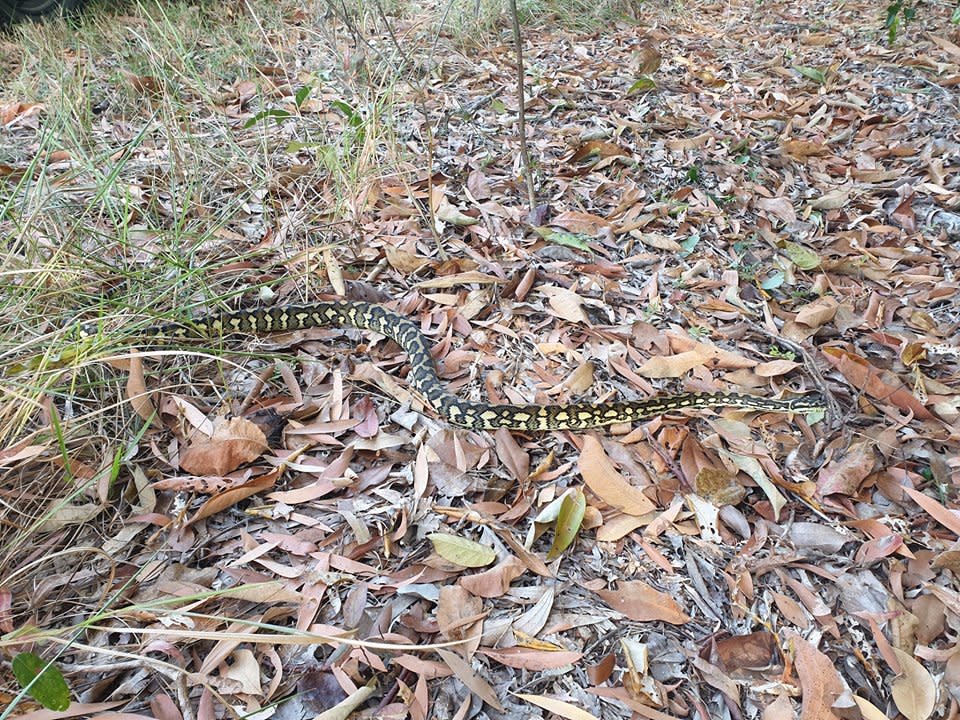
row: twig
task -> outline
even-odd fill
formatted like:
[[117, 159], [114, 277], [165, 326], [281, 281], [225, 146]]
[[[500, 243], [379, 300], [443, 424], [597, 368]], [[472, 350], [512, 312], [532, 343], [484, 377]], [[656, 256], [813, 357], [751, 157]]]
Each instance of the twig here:
[[684, 492], [693, 492], [695, 489], [688, 480], [683, 470], [674, 460], [663, 446], [653, 438], [647, 427], [643, 426], [643, 433], [649, 445], [660, 457], [674, 475], [679, 481]]
[[529, 209], [531, 213], [536, 207], [536, 199], [531, 166], [526, 140], [525, 121], [525, 75], [518, 15], [516, 0], [510, 0], [511, 19], [516, 53], [518, 105], [518, 126], [521, 156], [526, 181]]

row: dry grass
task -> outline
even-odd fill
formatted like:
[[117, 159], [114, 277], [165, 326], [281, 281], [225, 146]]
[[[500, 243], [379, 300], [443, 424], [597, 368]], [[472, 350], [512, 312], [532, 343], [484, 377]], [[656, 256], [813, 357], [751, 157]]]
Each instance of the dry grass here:
[[[245, 3], [139, 3], [92, 6], [74, 21], [18, 25], [0, 39], [0, 64], [5, 76], [0, 107], [21, 103], [43, 106], [18, 113], [0, 139], [0, 235], [5, 238], [0, 275], [0, 453], [0, 576], [20, 604], [29, 596], [32, 622], [69, 645], [81, 630], [112, 611], [125, 612], [119, 598], [159, 550], [120, 547], [111, 541], [122, 528], [116, 508], [122, 501], [136, 504], [151, 464], [141, 443], [147, 424], [131, 404], [125, 373], [116, 373], [107, 360], [127, 352], [126, 334], [163, 319], [277, 295], [292, 301], [313, 295], [326, 282], [315, 249], [349, 244], [367, 186], [381, 176], [425, 172], [428, 158], [408, 151], [426, 141], [409, 135], [407, 117], [418, 112], [406, 96], [429, 84], [438, 46], [436, 29], [443, 18], [461, 41], [475, 41], [502, 23], [498, 8], [490, 4], [437, 8], [434, 24], [412, 25], [410, 9], [357, 4], [337, 23], [326, 3], [263, 0]], [[219, 347], [170, 356], [151, 369], [151, 387], [173, 390], [213, 379], [208, 389], [230, 382], [233, 370], [215, 360]], [[405, 35], [402, 45], [370, 45], [368, 36], [382, 33], [387, 16]], [[78, 320], [100, 319], [104, 333], [81, 344], [73, 332]], [[537, 6], [525, 3], [522, 11], [530, 18], [554, 18], [560, 3]], [[284, 118], [267, 116], [247, 128], [248, 109], [284, 111]], [[136, 567], [123, 581], [108, 582], [125, 562]], [[115, 548], [112, 558], [88, 548]]]

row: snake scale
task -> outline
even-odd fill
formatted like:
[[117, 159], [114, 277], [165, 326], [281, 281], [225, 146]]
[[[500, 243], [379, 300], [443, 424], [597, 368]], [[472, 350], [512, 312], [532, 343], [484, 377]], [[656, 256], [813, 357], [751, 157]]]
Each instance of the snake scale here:
[[[438, 376], [427, 341], [416, 324], [380, 305], [353, 301], [331, 301], [308, 304], [215, 313], [198, 319], [160, 324], [138, 332], [140, 336], [179, 339], [191, 337], [216, 337], [228, 334], [257, 334], [299, 330], [317, 327], [351, 327], [374, 331], [392, 339], [406, 352], [410, 369], [407, 382], [445, 420], [453, 425], [474, 429], [490, 429], [503, 428], [534, 431], [568, 429], [576, 430], [637, 421], [680, 410], [726, 407], [778, 412], [805, 412], [824, 409], [822, 397], [813, 394], [797, 398], [781, 400], [736, 393], [690, 393], [661, 396], [640, 400], [603, 403], [579, 403], [564, 405], [496, 405], [466, 401], [447, 391]], [[80, 328], [81, 337], [96, 334], [96, 329], [87, 325]]]

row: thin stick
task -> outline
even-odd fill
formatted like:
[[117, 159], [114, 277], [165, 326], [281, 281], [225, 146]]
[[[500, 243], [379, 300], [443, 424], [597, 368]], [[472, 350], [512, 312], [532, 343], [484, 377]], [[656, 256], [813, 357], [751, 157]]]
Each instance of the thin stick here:
[[525, 102], [524, 98], [525, 88], [525, 74], [523, 60], [522, 48], [516, 0], [510, 0], [510, 5], [512, 24], [516, 55], [518, 106], [518, 126], [522, 164], [526, 180], [529, 209], [531, 213], [536, 207], [536, 198], [532, 172], [526, 140], [525, 123]]

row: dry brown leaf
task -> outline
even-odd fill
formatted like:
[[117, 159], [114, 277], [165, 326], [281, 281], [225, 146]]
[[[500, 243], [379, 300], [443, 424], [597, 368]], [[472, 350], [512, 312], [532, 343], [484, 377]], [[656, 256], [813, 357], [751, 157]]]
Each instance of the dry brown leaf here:
[[786, 223], [791, 223], [796, 222], [797, 216], [792, 204], [788, 198], [784, 197], [778, 197], [774, 198], [758, 198], [754, 201], [757, 207], [773, 215]]
[[570, 703], [542, 695], [535, 695], [523, 693], [514, 693], [516, 697], [539, 707], [558, 717], [564, 718], [567, 720], [599, 720], [596, 716]]
[[800, 367], [800, 363], [784, 359], [779, 359], [758, 364], [753, 370], [759, 377], [775, 377], [787, 374]]
[[820, 157], [830, 154], [830, 148], [824, 144], [820, 143], [803, 140], [789, 140], [782, 143], [781, 148], [782, 152], [797, 161], [804, 162], [810, 157]]
[[667, 237], [661, 233], [649, 232], [640, 232], [636, 230], [632, 230], [629, 234], [633, 237], [638, 239], [645, 245], [649, 247], [667, 252], [674, 252], [678, 253], [683, 252], [683, 248], [677, 241]]
[[847, 496], [856, 496], [862, 483], [873, 471], [876, 464], [876, 456], [875, 445], [873, 441], [864, 441], [852, 445], [842, 457], [832, 460], [819, 471], [817, 479], [817, 491], [820, 498], [835, 494]]
[[641, 367], [637, 369], [637, 373], [647, 378], [676, 378], [684, 376], [692, 369], [702, 366], [715, 357], [714, 353], [710, 352], [706, 345], [697, 345], [697, 349], [668, 356], [654, 356], [647, 359]]
[[582, 298], [576, 293], [565, 288], [549, 285], [541, 285], [538, 290], [548, 298], [549, 303], [557, 316], [569, 322], [590, 324], [582, 306]]
[[822, 349], [822, 355], [841, 372], [853, 387], [864, 390], [867, 394], [876, 399], [893, 404], [901, 409], [911, 411], [917, 419], [933, 419], [933, 414], [908, 391], [899, 380], [887, 371], [883, 371], [875, 367], [862, 357], [835, 347], [827, 347]]
[[530, 457], [528, 452], [521, 448], [514, 438], [513, 433], [506, 429], [500, 428], [495, 432], [496, 450], [497, 455], [504, 464], [510, 471], [514, 478], [522, 483], [527, 480], [529, 473]]
[[479, 652], [506, 666], [539, 672], [561, 668], [570, 665], [578, 661], [583, 657], [583, 653], [570, 651], [549, 651], [516, 646], [509, 648], [496, 649], [490, 648], [481, 648]]
[[447, 639], [454, 640], [460, 640], [466, 638], [471, 638], [478, 634], [474, 630], [478, 626], [483, 610], [482, 602], [460, 585], [446, 585], [441, 587], [437, 604], [436, 617], [440, 630]]
[[274, 486], [281, 473], [278, 468], [266, 474], [253, 479], [239, 486], [231, 488], [209, 498], [187, 522], [188, 526], [200, 520], [218, 513], [255, 494], [261, 493], [268, 490]]
[[439, 647], [436, 651], [453, 672], [460, 682], [467, 686], [474, 694], [503, 714], [504, 709], [492, 687], [484, 680], [474, 673], [469, 663], [452, 651]]
[[775, 591], [771, 591], [771, 595], [778, 609], [791, 624], [801, 629], [806, 629], [810, 626], [810, 621], [809, 617], [801, 605], [789, 596]]
[[235, 417], [230, 419], [218, 418], [213, 421], [213, 433], [208, 437], [200, 436], [192, 438], [190, 443], [181, 452], [179, 463], [182, 468], [196, 475], [224, 475], [245, 463], [251, 462], [267, 449], [267, 440], [258, 426], [242, 417]]
[[846, 205], [849, 200], [850, 191], [841, 189], [835, 189], [827, 192], [810, 202], [810, 207], [820, 210], [825, 210], [838, 209]]
[[729, 351], [708, 343], [697, 342], [690, 338], [668, 333], [667, 336], [674, 354], [670, 355], [657, 355], [647, 359], [637, 372], [644, 377], [663, 378], [681, 377], [694, 368], [707, 365], [712, 368], [734, 369], [754, 368], [758, 363], [735, 352]]
[[832, 708], [835, 702], [844, 691], [844, 686], [832, 661], [823, 653], [793, 630], [786, 630], [784, 634], [789, 640], [794, 651], [796, 670], [803, 693], [800, 720], [840, 720]]
[[465, 272], [442, 276], [417, 283], [416, 287], [422, 289], [436, 289], [457, 287], [463, 285], [467, 285], [476, 283], [481, 284], [495, 284], [503, 282], [500, 278], [477, 271], [468, 271]]
[[796, 716], [793, 706], [786, 691], [782, 691], [777, 695], [776, 699], [764, 708], [762, 716], [762, 720], [795, 720]]
[[326, 273], [331, 285], [336, 293], [341, 296], [346, 296], [346, 287], [344, 281], [343, 272], [339, 262], [329, 247], [324, 247], [323, 252], [324, 266]]
[[80, 525], [90, 522], [108, 507], [98, 503], [87, 503], [76, 505], [59, 505], [53, 508], [52, 512], [45, 517], [37, 531], [44, 533], [51, 533], [72, 525]]
[[935, 520], [955, 534], [960, 537], [960, 516], [956, 511], [950, 510], [932, 498], [913, 488], [907, 487], [903, 487], [903, 491], [907, 494], [931, 516]]
[[509, 555], [489, 570], [460, 578], [460, 585], [474, 595], [488, 598], [499, 597], [510, 589], [510, 584], [524, 573], [526, 568], [514, 555]]
[[658, 591], [641, 581], [621, 581], [615, 590], [599, 590], [595, 593], [615, 610], [632, 620], [640, 622], [661, 621], [677, 625], [689, 622], [691, 618], [685, 613], [671, 595]]
[[141, 418], [154, 426], [159, 425], [159, 419], [152, 401], [146, 387], [141, 356], [132, 353], [130, 357], [129, 372], [126, 388], [127, 395], [134, 410]]
[[935, 682], [929, 672], [912, 655], [895, 647], [891, 647], [901, 667], [901, 673], [891, 683], [891, 694], [898, 709], [909, 720], [926, 720], [934, 712], [937, 696], [937, 690]]
[[616, 469], [600, 443], [593, 435], [588, 435], [584, 440], [578, 463], [578, 468], [587, 486], [605, 503], [630, 515], [641, 516], [651, 512], [656, 508], [653, 502], [639, 489], [630, 484]]
[[819, 328], [832, 320], [836, 314], [838, 306], [837, 301], [831, 296], [824, 296], [800, 308], [795, 319], [796, 322], [812, 328]]
[[23, 460], [29, 460], [42, 454], [48, 450], [48, 445], [40, 445], [30, 444], [31, 440], [36, 438], [29, 438], [1, 451], [0, 452], [0, 467], [10, 467]]
[[603, 230], [607, 230], [611, 228], [612, 224], [604, 218], [588, 213], [573, 211], [566, 211], [558, 215], [550, 220], [550, 225], [562, 228], [574, 233], [580, 233], [591, 236], [596, 236]]
[[389, 264], [403, 276], [413, 275], [426, 265], [430, 263], [429, 259], [388, 245], [385, 249], [385, 256]]

